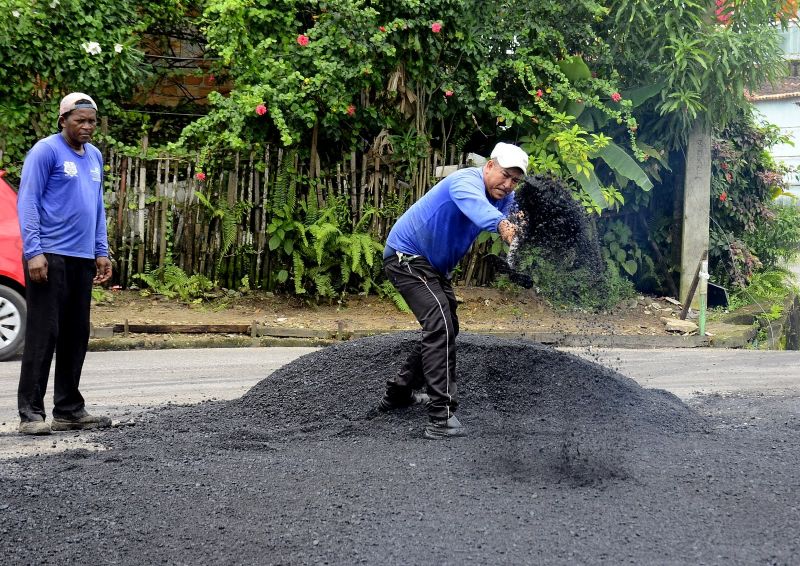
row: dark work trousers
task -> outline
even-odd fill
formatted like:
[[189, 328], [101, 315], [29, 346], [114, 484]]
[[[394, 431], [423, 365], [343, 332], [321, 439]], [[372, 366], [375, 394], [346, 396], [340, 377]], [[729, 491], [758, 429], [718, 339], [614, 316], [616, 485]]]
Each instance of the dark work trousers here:
[[407, 398], [411, 391], [425, 384], [430, 400], [428, 411], [432, 418], [449, 418], [457, 408], [458, 403], [456, 381], [456, 347], [455, 340], [459, 330], [456, 298], [450, 281], [433, 268], [425, 258], [418, 256], [411, 259], [394, 254], [384, 260], [384, 269], [389, 279], [403, 297], [422, 327], [422, 339], [414, 345], [397, 376], [387, 380], [387, 394], [398, 399]]
[[89, 319], [92, 284], [96, 271], [95, 260], [47, 253], [48, 269], [48, 280], [44, 283], [35, 283], [30, 280], [26, 261], [25, 268], [27, 311], [27, 322], [18, 393], [18, 409], [22, 421], [42, 420], [46, 415], [44, 401], [52, 359], [55, 351], [56, 359], [54, 378], [54, 417], [65, 417], [78, 416], [83, 412], [85, 404], [79, 389], [79, 382], [88, 344], [90, 325]]

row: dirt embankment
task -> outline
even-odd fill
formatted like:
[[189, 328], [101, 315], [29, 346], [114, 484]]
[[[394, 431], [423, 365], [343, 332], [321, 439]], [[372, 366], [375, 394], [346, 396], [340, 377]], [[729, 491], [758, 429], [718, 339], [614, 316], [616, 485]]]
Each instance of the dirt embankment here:
[[[376, 297], [350, 296], [342, 302], [311, 304], [294, 298], [259, 292], [225, 295], [211, 301], [188, 305], [175, 300], [154, 296], [143, 296], [137, 291], [107, 291], [105, 300], [92, 306], [92, 322], [96, 327], [128, 323], [133, 324], [249, 324], [253, 322], [277, 328], [301, 328], [331, 330], [396, 329], [417, 329], [418, 325], [412, 315], [400, 312], [390, 300]], [[457, 287], [456, 292], [461, 301], [458, 311], [462, 329], [466, 331], [511, 331], [660, 336], [667, 335], [660, 317], [679, 313], [678, 307], [662, 298], [641, 296], [624, 302], [608, 312], [586, 313], [552, 308], [532, 290], [503, 291], [491, 288]]]

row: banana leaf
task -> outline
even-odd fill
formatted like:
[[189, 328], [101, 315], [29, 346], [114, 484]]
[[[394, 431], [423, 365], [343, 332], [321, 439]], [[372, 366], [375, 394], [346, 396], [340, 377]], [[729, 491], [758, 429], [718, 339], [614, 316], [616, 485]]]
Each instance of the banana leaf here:
[[624, 91], [621, 94], [623, 98], [631, 101], [633, 109], [637, 107], [653, 96], [657, 95], [663, 91], [666, 85], [664, 81], [660, 81], [651, 85], [647, 85]]
[[582, 188], [599, 208], [603, 209], [607, 208], [608, 204], [602, 193], [599, 181], [593, 170], [586, 170], [585, 172], [579, 173], [573, 164], [566, 164], [572, 177], [580, 184]]
[[631, 180], [645, 191], [652, 190], [653, 184], [645, 172], [633, 158], [628, 153], [615, 143], [611, 142], [608, 145], [596, 152], [594, 156], [603, 159], [610, 168], [617, 173]]
[[582, 58], [578, 55], [568, 57], [558, 62], [559, 67], [563, 74], [572, 82], [582, 79], [591, 79], [591, 72], [589, 68]]

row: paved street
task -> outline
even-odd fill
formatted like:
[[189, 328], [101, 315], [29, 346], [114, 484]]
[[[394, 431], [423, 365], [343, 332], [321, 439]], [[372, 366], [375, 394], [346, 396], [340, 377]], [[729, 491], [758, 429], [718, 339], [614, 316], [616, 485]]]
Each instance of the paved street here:
[[[87, 357], [81, 388], [90, 411], [111, 416], [116, 421], [134, 420], [148, 409], [166, 404], [187, 404], [216, 399], [220, 400], [236, 398], [281, 366], [315, 348], [267, 348], [215, 349], [90, 352]], [[572, 348], [568, 351], [612, 368], [648, 387], [665, 389], [685, 399], [697, 394], [744, 392], [758, 392], [777, 395], [800, 391], [800, 352], [708, 349], [663, 349], [649, 350]], [[0, 458], [32, 453], [43, 453], [92, 444], [91, 435], [60, 434], [42, 438], [28, 438], [17, 435], [16, 391], [20, 364], [18, 360], [0, 363]], [[46, 401], [48, 414], [52, 407], [52, 376]]]

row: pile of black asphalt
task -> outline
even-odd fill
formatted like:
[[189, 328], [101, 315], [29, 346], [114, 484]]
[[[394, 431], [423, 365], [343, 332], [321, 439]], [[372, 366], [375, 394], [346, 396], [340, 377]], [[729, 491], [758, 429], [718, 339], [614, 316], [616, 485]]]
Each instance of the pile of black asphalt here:
[[589, 274], [599, 278], [604, 277], [605, 267], [597, 237], [589, 227], [589, 217], [583, 205], [573, 198], [573, 193], [562, 179], [547, 175], [536, 174], [527, 177], [516, 192], [516, 204], [523, 215], [519, 224], [522, 229], [518, 236], [520, 249], [519, 253], [525, 254], [527, 248], [535, 248], [548, 259], [566, 267], [586, 269]]
[[459, 417], [470, 433], [464, 438], [430, 442], [420, 436], [427, 416], [419, 406], [384, 415], [372, 409], [382, 393], [385, 379], [396, 372], [415, 333], [400, 333], [342, 343], [297, 359], [257, 384], [239, 400], [173, 408], [155, 413], [133, 427], [113, 428], [97, 436], [106, 451], [79, 450], [0, 463], [0, 562], [4, 564], [399, 564], [800, 564], [800, 422], [796, 397], [705, 397], [689, 405], [663, 390], [645, 389], [609, 368], [534, 343], [465, 334], [458, 337]]

